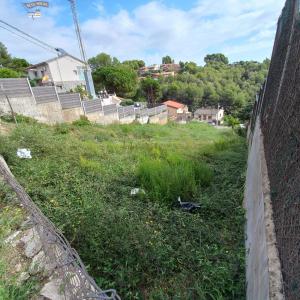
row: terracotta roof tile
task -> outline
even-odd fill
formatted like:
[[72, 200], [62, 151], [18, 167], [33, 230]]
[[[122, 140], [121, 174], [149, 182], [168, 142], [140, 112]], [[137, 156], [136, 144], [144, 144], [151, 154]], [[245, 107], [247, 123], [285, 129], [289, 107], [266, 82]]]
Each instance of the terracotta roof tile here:
[[176, 109], [183, 108], [186, 106], [184, 104], [171, 100], [167, 100], [169, 101], [164, 102], [165, 105], [169, 107], [178, 108]]

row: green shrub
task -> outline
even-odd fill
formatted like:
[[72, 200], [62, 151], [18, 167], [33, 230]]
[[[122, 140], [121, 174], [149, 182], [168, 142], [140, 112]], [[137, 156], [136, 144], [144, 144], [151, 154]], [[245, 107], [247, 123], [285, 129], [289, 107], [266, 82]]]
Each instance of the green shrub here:
[[72, 124], [76, 126], [80, 126], [79, 127], [91, 125], [91, 123], [86, 116], [80, 116], [80, 119], [73, 122]]
[[205, 163], [190, 161], [179, 156], [173, 156], [166, 159], [144, 159], [140, 164], [138, 171], [138, 176], [141, 186], [146, 189], [150, 197], [153, 201], [157, 201], [161, 203], [167, 203], [169, 204], [177, 200], [179, 196], [183, 199], [192, 199], [199, 186], [207, 186], [211, 183], [212, 177], [212, 171]]
[[64, 124], [56, 124], [54, 127], [55, 132], [58, 134], [68, 134], [70, 131], [70, 126], [68, 124], [62, 123]]
[[134, 105], [135, 102], [131, 99], [123, 99], [121, 103], [121, 106], [129, 106]]
[[[18, 123], [34, 124], [37, 123], [37, 120], [34, 119], [29, 117], [17, 114], [15, 114], [16, 119]], [[6, 122], [12, 123], [16, 122], [15, 121], [11, 114], [7, 114], [9, 115], [5, 115], [1, 116], [1, 119]]]

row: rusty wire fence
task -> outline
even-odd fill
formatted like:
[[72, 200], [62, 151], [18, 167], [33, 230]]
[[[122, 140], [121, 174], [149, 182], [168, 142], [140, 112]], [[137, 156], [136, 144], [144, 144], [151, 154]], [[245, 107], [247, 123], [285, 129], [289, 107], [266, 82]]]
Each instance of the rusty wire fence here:
[[277, 243], [282, 269], [285, 297], [289, 300], [300, 300], [300, 294], [300, 7], [299, 0], [287, 0], [278, 22], [277, 32], [268, 77], [260, 92], [255, 105], [250, 127], [253, 132], [257, 118], [260, 117], [264, 141], [265, 153], [270, 181], [272, 202]]
[[16, 194], [21, 205], [25, 208], [29, 215], [32, 224], [37, 231], [42, 244], [42, 250], [44, 251], [47, 261], [46, 263], [52, 268], [56, 276], [60, 281], [60, 290], [66, 299], [75, 300], [86, 300], [90, 299], [107, 300], [120, 300], [120, 299], [115, 290], [110, 290], [104, 291], [100, 289], [92, 278], [88, 274], [84, 265], [75, 249], [72, 248], [67, 240], [64, 236], [55, 226], [40, 210], [33, 202], [24, 189], [16, 180], [10, 172], [5, 162], [1, 156], [0, 159], [0, 173], [5, 181], [12, 189]]

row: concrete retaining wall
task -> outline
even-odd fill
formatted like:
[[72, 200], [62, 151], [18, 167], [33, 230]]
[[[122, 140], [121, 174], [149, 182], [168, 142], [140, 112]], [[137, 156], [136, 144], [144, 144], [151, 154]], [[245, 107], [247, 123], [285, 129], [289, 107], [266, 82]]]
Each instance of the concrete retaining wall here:
[[84, 116], [84, 112], [82, 108], [80, 107], [76, 108], [66, 109], [62, 110], [62, 114], [64, 122], [69, 123], [71, 123], [77, 120], [79, 120], [81, 116]]
[[276, 239], [273, 218], [273, 212], [271, 202], [269, 179], [267, 169], [264, 152], [263, 139], [261, 131], [259, 119], [258, 118], [255, 128], [249, 153], [246, 185], [244, 206], [246, 210], [246, 216], [247, 220], [246, 227], [246, 258], [247, 300], [284, 300], [283, 289], [283, 284], [280, 261], [276, 244]]
[[[24, 97], [18, 98], [11, 97], [9, 100], [13, 109], [15, 113], [34, 118], [40, 120], [41, 116], [40, 112], [33, 97]], [[0, 112], [4, 114], [10, 114], [11, 110], [7, 100], [5, 97], [0, 96]]]
[[149, 117], [149, 123], [152, 124], [157, 124], [164, 125], [168, 123], [168, 114], [165, 112], [159, 114], [158, 115], [150, 116]]
[[133, 106], [119, 107], [115, 104], [104, 105], [101, 99], [94, 100], [82, 101], [78, 93], [65, 93], [57, 94], [56, 88], [52, 86], [42, 87], [35, 87], [31, 88], [26, 77], [19, 79], [0, 79], [0, 113], [5, 114], [11, 114], [10, 106], [6, 98], [8, 96], [13, 110], [15, 113], [33, 118], [43, 123], [52, 124], [66, 122], [73, 122], [80, 119], [81, 115], [85, 115], [91, 122], [104, 125], [115, 124], [129, 124], [136, 121], [142, 124], [148, 123], [157, 124], [166, 124], [168, 121], [166, 106], [162, 105], [153, 108], [149, 108], [138, 109]]
[[121, 118], [119, 121], [120, 124], [128, 124], [133, 123], [136, 119], [135, 115], [130, 115], [132, 116], [128, 116], [124, 118]]
[[38, 121], [49, 124], [63, 123], [65, 121], [63, 117], [63, 112], [61, 106], [59, 102], [50, 102], [48, 103], [38, 104], [37, 107], [39, 113], [37, 117], [35, 117]]

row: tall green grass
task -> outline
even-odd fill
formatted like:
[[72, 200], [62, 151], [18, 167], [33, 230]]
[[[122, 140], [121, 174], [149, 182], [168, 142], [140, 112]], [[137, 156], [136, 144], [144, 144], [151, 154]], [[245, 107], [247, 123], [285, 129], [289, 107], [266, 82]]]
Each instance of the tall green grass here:
[[137, 174], [141, 185], [146, 191], [152, 200], [169, 204], [176, 201], [179, 196], [183, 199], [189, 200], [193, 198], [200, 186], [207, 186], [212, 182], [213, 173], [209, 166], [202, 162], [198, 162], [192, 161], [177, 155], [175, 156], [170, 156], [166, 159], [160, 158], [161, 159], [144, 158], [140, 163]]
[[[205, 124], [191, 123], [186, 125], [170, 124], [165, 126], [149, 125], [100, 126], [89, 124], [76, 124], [52, 127], [38, 124], [20, 123], [10, 136], [0, 138], [0, 153], [4, 155], [11, 169], [31, 197], [48, 217], [62, 230], [88, 267], [90, 273], [102, 288], [116, 288], [123, 299], [136, 300], [211, 299], [244, 300], [244, 214], [242, 206], [246, 150], [244, 140], [238, 137], [230, 130], [218, 130]], [[187, 214], [171, 206], [178, 196], [202, 204], [198, 214]], [[22, 147], [31, 149], [32, 160], [20, 160], [16, 155], [16, 150]], [[147, 193], [144, 197], [131, 198], [130, 191], [137, 187], [143, 187]]]

